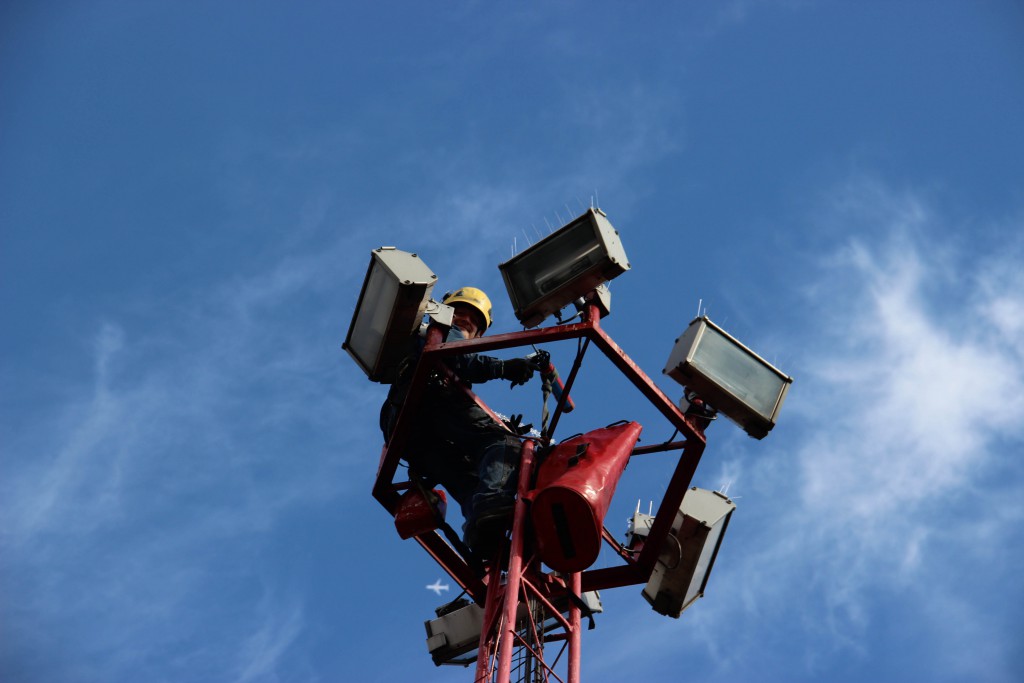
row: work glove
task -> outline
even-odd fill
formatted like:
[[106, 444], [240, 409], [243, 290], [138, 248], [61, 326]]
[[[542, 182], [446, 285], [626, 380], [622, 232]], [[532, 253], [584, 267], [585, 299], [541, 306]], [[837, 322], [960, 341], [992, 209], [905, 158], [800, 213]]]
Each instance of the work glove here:
[[515, 358], [503, 361], [501, 375], [502, 379], [510, 380], [512, 387], [524, 384], [531, 379], [534, 373], [538, 368], [536, 364], [524, 358]]
[[532, 430], [533, 426], [532, 423], [522, 424], [523, 414], [513, 414], [509, 418], [504, 419], [504, 423], [516, 434], [520, 436], [527, 434]]

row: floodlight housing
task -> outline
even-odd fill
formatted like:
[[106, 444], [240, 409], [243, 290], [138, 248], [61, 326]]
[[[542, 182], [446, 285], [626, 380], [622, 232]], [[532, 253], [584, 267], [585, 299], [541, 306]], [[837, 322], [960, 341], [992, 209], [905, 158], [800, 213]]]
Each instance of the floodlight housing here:
[[478, 647], [484, 615], [484, 609], [476, 603], [465, 603], [460, 607], [449, 612], [439, 613], [439, 618], [423, 622], [427, 633], [427, 648], [436, 666], [452, 663], [467, 665], [475, 660], [474, 650]]
[[632, 549], [638, 542], [643, 541], [649, 536], [655, 517], [652, 515], [641, 513], [638, 509], [633, 516], [628, 522], [626, 536], [626, 547]]
[[395, 382], [399, 364], [410, 351], [409, 339], [419, 328], [437, 277], [416, 254], [382, 246], [372, 251], [369, 266], [343, 348], [347, 351], [372, 381], [387, 383]]
[[[423, 622], [427, 633], [426, 645], [436, 666], [447, 664], [467, 665], [476, 659], [479, 640], [484, 618], [484, 609], [478, 604], [460, 598], [436, 610], [438, 618]], [[516, 630], [522, 632], [529, 628], [538, 628], [545, 633], [559, 627], [559, 623], [553, 615], [546, 613], [544, 621], [536, 622], [536, 615], [531, 615], [526, 605], [520, 603], [516, 615]], [[579, 596], [577, 604], [586, 616], [603, 612], [603, 605], [598, 591], [586, 591]], [[566, 595], [560, 595], [552, 600], [552, 604], [562, 615], [567, 615], [570, 608], [570, 598]]]
[[569, 223], [499, 266], [516, 316], [526, 328], [537, 326], [546, 318], [597, 287], [628, 270], [630, 266], [617, 232], [600, 209], [591, 208]]
[[641, 593], [657, 613], [676, 618], [699, 598], [703, 596], [728, 523], [736, 505], [722, 493], [693, 487], [684, 497], [650, 578]]
[[706, 317], [698, 317], [692, 321], [681, 337], [677, 339], [663, 372], [692, 391], [709, 404], [739, 425], [752, 437], [762, 439], [773, 428], [792, 379], [767, 362]]

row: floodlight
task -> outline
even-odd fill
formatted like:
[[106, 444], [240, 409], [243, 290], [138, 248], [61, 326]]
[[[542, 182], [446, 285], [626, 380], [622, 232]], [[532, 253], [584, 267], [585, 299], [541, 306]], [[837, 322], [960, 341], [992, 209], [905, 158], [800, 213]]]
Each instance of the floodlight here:
[[[438, 618], [424, 622], [427, 634], [427, 648], [436, 666], [451, 663], [467, 665], [475, 659], [474, 650], [478, 647], [484, 614], [483, 608], [477, 604], [461, 599], [452, 604], [452, 609], [437, 609]], [[468, 655], [463, 659], [457, 659]]]
[[600, 209], [591, 208], [574, 220], [499, 266], [517, 318], [527, 328], [537, 326], [548, 316], [557, 312], [570, 303], [629, 269], [630, 265], [616, 231]]
[[650, 533], [655, 517], [649, 514], [645, 514], [639, 511], [639, 500], [637, 509], [633, 516], [628, 522], [626, 537], [626, 547], [631, 549], [635, 547], [638, 543], [646, 540]]
[[[438, 618], [424, 621], [427, 637], [426, 642], [428, 651], [437, 667], [444, 664], [467, 665], [476, 659], [479, 640], [484, 618], [484, 610], [478, 603], [471, 603], [464, 598], [460, 598], [435, 610]], [[559, 627], [559, 623], [553, 615], [546, 613], [544, 620], [537, 624], [538, 615], [531, 613], [526, 604], [519, 604], [516, 615], [516, 630], [522, 632], [529, 628], [536, 628], [545, 633]], [[586, 591], [573, 600], [586, 616], [603, 612], [603, 605], [598, 591]], [[552, 604], [561, 614], [567, 615], [570, 608], [570, 597], [563, 594], [553, 599]]]
[[738, 424], [752, 437], [761, 439], [773, 428], [792, 379], [764, 360], [706, 317], [700, 317], [693, 320], [681, 337], [677, 339], [663, 372], [694, 392], [706, 402]]
[[684, 497], [650, 578], [641, 593], [656, 612], [676, 618], [696, 600], [704, 595], [708, 579], [730, 519], [736, 505], [722, 493], [693, 487]]
[[343, 346], [372, 381], [388, 383], [395, 380], [399, 364], [409, 352], [409, 339], [418, 330], [437, 278], [416, 254], [399, 250], [394, 247], [381, 247], [371, 252], [371, 259], [348, 333]]

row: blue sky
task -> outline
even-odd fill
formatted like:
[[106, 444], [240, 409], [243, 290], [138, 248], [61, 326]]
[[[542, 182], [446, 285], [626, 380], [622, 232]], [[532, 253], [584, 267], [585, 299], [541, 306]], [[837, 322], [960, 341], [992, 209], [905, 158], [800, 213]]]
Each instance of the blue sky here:
[[[739, 2], [339, 3], [6, 2], [0, 12], [0, 674], [3, 681], [459, 681], [472, 672], [432, 666], [421, 627], [439, 601], [425, 589], [440, 573], [416, 544], [401, 541], [370, 493], [381, 443], [375, 417], [386, 388], [370, 383], [340, 348], [371, 250], [385, 243], [419, 253], [447, 287], [474, 283], [493, 294], [498, 331], [516, 329], [496, 265], [521, 244], [596, 199], [619, 231], [634, 268], [614, 282], [609, 334], [672, 396], [680, 392], [659, 370], [701, 300], [713, 319], [797, 379], [774, 432], [757, 442], [727, 423], [715, 424], [695, 483], [736, 495], [738, 504], [705, 598], [676, 621], [654, 614], [634, 586], [605, 592], [596, 630], [584, 633], [583, 680], [1019, 682], [1023, 677], [1024, 500], [1024, 10], [1014, 2]], [[669, 437], [667, 425], [596, 356], [588, 362], [561, 437], [627, 417], [644, 423], [647, 443]], [[628, 468], [606, 523], [619, 534], [638, 499], [660, 500], [672, 459], [646, 455]], [[539, 411], [539, 390], [483, 387], [494, 408]]]

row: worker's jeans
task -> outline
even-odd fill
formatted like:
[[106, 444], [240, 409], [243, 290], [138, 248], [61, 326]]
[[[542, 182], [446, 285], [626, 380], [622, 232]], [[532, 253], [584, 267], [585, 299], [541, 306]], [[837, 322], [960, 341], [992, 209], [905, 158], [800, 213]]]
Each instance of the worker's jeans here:
[[[509, 506], [514, 500], [521, 447], [519, 440], [507, 432], [476, 404], [444, 397], [428, 396], [422, 403], [415, 420], [413, 433], [404, 450], [403, 456], [418, 475], [441, 484], [460, 505], [466, 523], [464, 529], [472, 526], [480, 515], [495, 509]], [[390, 438], [397, 416], [397, 409], [386, 403], [382, 411], [381, 427], [386, 438]]]

